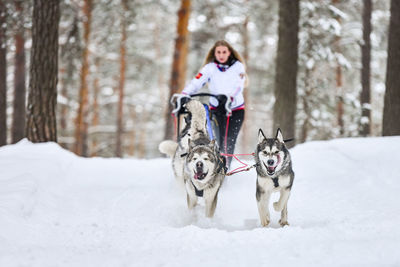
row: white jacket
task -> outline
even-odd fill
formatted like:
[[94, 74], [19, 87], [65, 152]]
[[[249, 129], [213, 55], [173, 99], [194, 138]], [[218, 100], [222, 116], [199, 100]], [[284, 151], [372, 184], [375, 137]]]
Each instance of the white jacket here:
[[[190, 95], [196, 93], [200, 89], [208, 82], [208, 88], [211, 94], [216, 94], [214, 95], [222, 94], [226, 95], [232, 98], [232, 102], [231, 106], [233, 110], [240, 107], [244, 105], [244, 101], [243, 92], [245, 80], [245, 72], [244, 65], [240, 61], [236, 61], [236, 62], [224, 71], [222, 71], [218, 68], [217, 64], [213, 62], [205, 65], [196, 76], [196, 77], [189, 82], [181, 93]], [[218, 106], [218, 102], [215, 98], [210, 98], [210, 104], [215, 107]]]

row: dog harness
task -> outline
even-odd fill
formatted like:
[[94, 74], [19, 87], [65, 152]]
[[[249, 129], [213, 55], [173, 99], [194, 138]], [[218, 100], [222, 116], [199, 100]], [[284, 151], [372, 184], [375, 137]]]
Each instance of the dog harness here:
[[279, 186], [279, 184], [278, 177], [274, 178], [271, 178], [274, 183], [275, 188]]
[[195, 190], [195, 192], [196, 196], [201, 197], [203, 197], [204, 191], [205, 190], [198, 190], [196, 186], [195, 185], [192, 180], [190, 180]]

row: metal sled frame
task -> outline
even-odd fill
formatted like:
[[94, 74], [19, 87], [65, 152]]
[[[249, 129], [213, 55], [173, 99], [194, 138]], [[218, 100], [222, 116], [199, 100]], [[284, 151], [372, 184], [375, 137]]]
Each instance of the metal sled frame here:
[[[203, 103], [206, 112], [207, 124], [207, 129], [209, 136], [211, 140], [217, 139], [219, 135], [219, 129], [217, 120], [213, 117], [210, 111], [209, 105]], [[180, 131], [181, 131], [180, 126], [181, 115], [185, 114], [189, 114], [188, 113], [184, 108], [182, 110], [181, 99], [182, 98], [176, 98], [175, 108], [172, 112], [175, 117], [176, 121], [175, 126], [176, 124], [176, 131], [177, 141], [179, 142], [181, 138]], [[201, 97], [213, 97], [219, 101], [221, 101], [220, 96], [212, 94], [206, 93], [200, 93], [196, 94], [190, 95], [190, 98]], [[228, 108], [227, 113], [231, 112], [229, 106], [230, 102], [226, 101], [225, 106], [225, 108]], [[171, 100], [171, 104], [174, 104], [173, 100], [175, 99]]]

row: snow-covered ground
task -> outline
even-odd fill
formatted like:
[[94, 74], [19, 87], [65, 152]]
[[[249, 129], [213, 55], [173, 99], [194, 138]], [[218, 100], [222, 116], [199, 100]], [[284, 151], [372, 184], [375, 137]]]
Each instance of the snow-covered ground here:
[[312, 142], [297, 146], [291, 150], [296, 175], [288, 207], [290, 227], [279, 228], [279, 214], [271, 209], [272, 222], [269, 228], [261, 228], [255, 198], [255, 185], [256, 175], [254, 170], [227, 177], [219, 195], [219, 201], [214, 219], [204, 218], [204, 205], [199, 205], [192, 213], [187, 210], [185, 196], [175, 182], [169, 159], [163, 158], [148, 160], [124, 159], [80, 158], [53, 143], [33, 144], [25, 140], [17, 144], [0, 148], [0, 266], [114, 266], [396, 266], [400, 266], [400, 163], [400, 137], [370, 138], [341, 139], [324, 142]]

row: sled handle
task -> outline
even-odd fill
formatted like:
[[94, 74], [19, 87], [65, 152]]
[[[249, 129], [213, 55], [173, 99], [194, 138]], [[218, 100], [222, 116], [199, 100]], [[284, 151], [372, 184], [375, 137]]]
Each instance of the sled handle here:
[[206, 96], [213, 97], [219, 102], [221, 101], [220, 97], [224, 97], [226, 98], [225, 105], [226, 115], [229, 116], [232, 114], [231, 104], [232, 102], [231, 98], [229, 96], [222, 94], [217, 95], [208, 93], [199, 93], [190, 95], [192, 97], [202, 96]]

